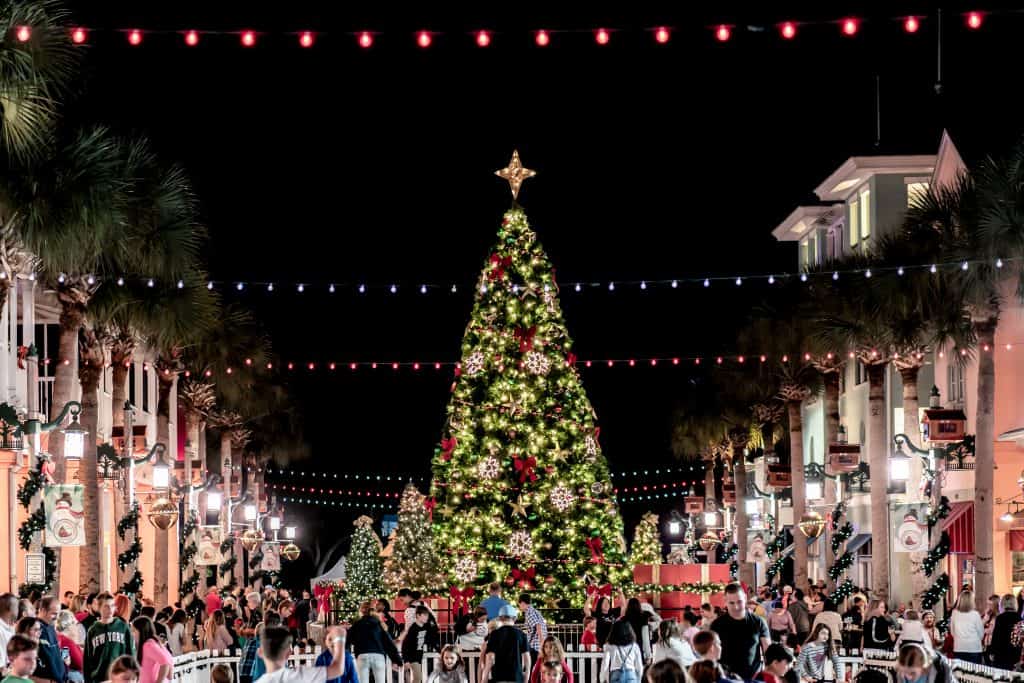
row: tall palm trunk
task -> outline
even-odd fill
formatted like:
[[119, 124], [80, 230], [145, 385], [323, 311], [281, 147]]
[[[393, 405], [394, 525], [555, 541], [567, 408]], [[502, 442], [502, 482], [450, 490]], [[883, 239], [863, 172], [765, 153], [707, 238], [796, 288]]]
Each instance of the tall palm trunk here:
[[127, 383], [130, 365], [136, 345], [117, 340], [111, 346], [110, 356], [112, 381], [111, 398], [112, 426], [124, 426], [124, 409], [129, 393]]
[[731, 440], [734, 484], [736, 488], [736, 514], [735, 519], [736, 541], [738, 548], [739, 580], [753, 587], [755, 578], [754, 564], [747, 562], [749, 521], [746, 511], [745, 504], [747, 485], [747, 474], [742, 442]]
[[792, 531], [794, 540], [794, 586], [803, 590], [808, 590], [808, 555], [807, 538], [799, 528], [800, 517], [806, 512], [806, 489], [804, 469], [805, 464], [804, 460], [801, 411], [802, 401], [788, 399], [786, 403], [789, 422], [793, 523]]
[[871, 479], [872, 579], [873, 593], [878, 599], [887, 600], [890, 594], [889, 563], [890, 544], [888, 499], [889, 461], [885, 429], [885, 364], [871, 363], [866, 365], [868, 380], [868, 449]]
[[[156, 367], [158, 386], [157, 421], [157, 441], [170, 447], [170, 430], [169, 426], [170, 408], [169, 397], [174, 384], [175, 374], [158, 361]], [[162, 605], [168, 604], [169, 563], [169, 529], [156, 528], [155, 533], [155, 550], [154, 599], [157, 604]], [[173, 461], [176, 454], [168, 453], [168, 457]]]
[[[915, 444], [921, 444], [919, 412], [919, 398], [917, 386], [920, 365], [912, 362], [897, 365], [901, 377], [902, 387], [903, 422], [902, 431]], [[920, 458], [914, 457], [911, 462], [910, 477], [907, 483], [907, 495], [909, 500], [919, 500], [921, 496], [921, 483], [923, 475], [922, 463]]]
[[975, 456], [975, 508], [974, 512], [975, 554], [975, 595], [979, 608], [983, 608], [987, 597], [995, 592], [993, 568], [993, 513], [994, 459], [994, 410], [995, 384], [994, 341], [998, 318], [998, 314], [973, 322], [978, 347], [992, 351], [978, 353], [978, 371]]
[[[826, 474], [832, 474], [828, 452], [828, 445], [837, 442], [840, 422], [839, 403], [839, 394], [840, 382], [839, 373], [843, 370], [841, 365], [839, 368], [823, 372], [824, 395], [823, 400], [825, 435], [824, 433], [825, 449], [824, 463]], [[831, 538], [831, 530], [827, 526], [828, 532], [822, 540], [825, 550], [826, 581], [829, 592], [835, 589], [835, 583], [831, 578], [827, 578], [827, 571], [835, 562], [835, 554], [832, 549]], [[837, 500], [836, 481], [826, 478], [823, 484], [824, 494], [824, 499], [827, 509], [831, 512], [835, 507]]]
[[89, 594], [99, 590], [100, 565], [99, 522], [100, 492], [97, 471], [98, 467], [96, 437], [98, 425], [98, 391], [104, 363], [102, 347], [91, 330], [82, 334], [82, 359], [79, 365], [78, 375], [82, 391], [81, 423], [87, 433], [79, 473], [84, 488], [83, 497], [85, 536], [85, 545], [79, 549], [80, 594]]

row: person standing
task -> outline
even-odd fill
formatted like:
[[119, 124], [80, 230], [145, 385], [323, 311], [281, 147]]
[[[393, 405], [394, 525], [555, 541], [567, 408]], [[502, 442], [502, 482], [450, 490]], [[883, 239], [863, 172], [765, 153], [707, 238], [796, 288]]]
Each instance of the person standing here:
[[422, 661], [427, 651], [436, 651], [438, 644], [437, 631], [429, 624], [430, 610], [421, 604], [416, 610], [414, 621], [408, 628], [402, 641], [401, 655], [407, 675], [405, 680], [411, 683], [422, 683]]
[[481, 682], [492, 681], [496, 683], [524, 683], [527, 674], [531, 669], [531, 661], [527, 636], [513, 624], [517, 615], [516, 609], [507, 604], [500, 609], [497, 619], [499, 625], [490, 636], [487, 642]]
[[164, 683], [170, 681], [173, 668], [173, 660], [171, 654], [158, 639], [152, 620], [146, 616], [140, 616], [133, 620], [132, 625], [139, 655], [140, 676], [139, 683]]
[[66, 651], [67, 657], [65, 661], [68, 668], [68, 683], [84, 683], [84, 676], [83, 672], [84, 664], [81, 646], [84, 642], [84, 638], [78, 639], [81, 626], [76, 619], [71, 611], [63, 610], [58, 614], [55, 624], [59, 647], [63, 656]]
[[291, 650], [293, 640], [288, 629], [282, 626], [266, 626], [260, 636], [261, 642], [259, 650], [267, 672], [257, 680], [261, 683], [322, 683], [343, 677], [346, 673], [345, 666], [348, 659], [345, 655], [345, 635], [338, 627], [332, 627], [328, 634], [328, 640], [331, 644], [332, 662], [327, 666], [321, 666], [290, 668], [286, 666]]
[[996, 617], [989, 648], [994, 666], [1002, 669], [1011, 670], [1021, 661], [1021, 646], [1013, 644], [1011, 636], [1014, 628], [1021, 619], [1017, 611], [1016, 599], [1013, 594], [1008, 593], [1001, 597], [1001, 613]]
[[547, 637], [547, 624], [540, 612], [532, 605], [532, 600], [530, 595], [526, 593], [522, 593], [519, 597], [519, 608], [523, 611], [527, 634], [530, 653], [533, 660], [538, 658], [541, 645]]
[[54, 623], [59, 611], [60, 604], [56, 596], [45, 596], [38, 602], [37, 617], [41, 623], [41, 631], [39, 640], [38, 659], [37, 668], [33, 678], [43, 680], [48, 680], [63, 683], [67, 680], [67, 667], [62, 656]]
[[[868, 617], [863, 626], [863, 640], [862, 645], [863, 649], [893, 650], [894, 644], [892, 632], [892, 624], [885, 615], [886, 605], [882, 600], [873, 600], [869, 605]], [[981, 632], [978, 634], [978, 651], [980, 655]], [[980, 624], [980, 617], [978, 623]]]
[[112, 663], [123, 655], [134, 655], [134, 649], [129, 625], [114, 616], [114, 598], [108, 591], [97, 595], [97, 605], [99, 609], [99, 618], [88, 631], [84, 659], [84, 674], [86, 683], [99, 683], [107, 680], [107, 673]]
[[812, 630], [820, 624], [824, 624], [829, 630], [836, 647], [840, 647], [842, 640], [842, 620], [836, 609], [835, 603], [830, 599], [824, 599], [822, 610], [815, 617], [812, 624]]
[[15, 633], [15, 625], [17, 620], [18, 600], [16, 596], [10, 593], [6, 593], [0, 596], [0, 669], [6, 669], [8, 662], [7, 653], [6, 651], [8, 642]]
[[789, 600], [787, 610], [792, 617], [795, 625], [795, 638], [797, 643], [803, 643], [809, 635], [811, 626], [811, 616], [807, 605], [804, 599], [804, 595], [802, 589], [797, 589], [792, 593], [793, 597]]
[[771, 643], [768, 626], [762, 618], [750, 613], [746, 607], [746, 595], [739, 583], [730, 583], [725, 589], [726, 613], [716, 619], [711, 625], [711, 630], [719, 635], [722, 645], [721, 663], [729, 673], [737, 675], [747, 682], [762, 668], [762, 653]]
[[604, 649], [600, 677], [601, 683], [639, 683], [643, 668], [643, 659], [640, 649], [637, 644], [633, 627], [625, 619], [621, 619], [614, 624]]
[[807, 683], [816, 683], [820, 681], [836, 681], [840, 670], [839, 662], [833, 642], [834, 637], [825, 623], [818, 623], [814, 628], [811, 636], [802, 648], [795, 667], [797, 673], [801, 680]]
[[372, 602], [366, 601], [361, 604], [359, 609], [361, 616], [351, 627], [348, 632], [348, 639], [352, 647], [358, 670], [358, 678], [361, 683], [370, 683], [370, 675], [373, 674], [373, 683], [388, 683], [387, 668], [387, 661], [390, 657], [392, 670], [398, 671], [402, 662], [401, 657], [393, 641], [384, 630], [380, 620], [372, 611]]
[[974, 608], [974, 596], [970, 591], [963, 591], [958, 598], [954, 609], [950, 617], [949, 629], [953, 639], [953, 658], [977, 664], [982, 664], [983, 641], [985, 628], [980, 615]]
[[501, 597], [501, 587], [499, 583], [495, 582], [489, 586], [489, 596], [485, 599], [481, 601], [480, 606], [487, 610], [487, 616], [488, 622], [497, 618], [502, 607], [511, 605]]
[[771, 611], [768, 618], [769, 629], [773, 641], [779, 642], [782, 636], [787, 633], [796, 635], [796, 626], [790, 613], [784, 606], [781, 600], [778, 600], [773, 603]]
[[173, 613], [169, 621], [168, 635], [167, 638], [168, 646], [173, 656], [179, 656], [184, 653], [186, 632], [185, 625], [187, 618], [185, 611], [181, 609], [177, 609]]

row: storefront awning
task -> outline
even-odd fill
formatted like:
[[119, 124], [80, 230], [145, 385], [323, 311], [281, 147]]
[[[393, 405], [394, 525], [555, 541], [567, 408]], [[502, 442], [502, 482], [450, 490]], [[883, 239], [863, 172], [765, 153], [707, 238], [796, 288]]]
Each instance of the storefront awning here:
[[867, 533], [862, 533], [854, 536], [851, 540], [847, 542], [846, 551], [854, 555], [866, 544], [871, 540], [871, 534]]
[[947, 518], [943, 520], [941, 530], [948, 533], [950, 540], [950, 552], [956, 554], [974, 554], [974, 504], [972, 500], [967, 502], [951, 502], [951, 511]]
[[[782, 557], [787, 557], [791, 556], [794, 552], [795, 548], [795, 543], [791, 544], [784, 549], [782, 553]], [[818, 538], [806, 538], [807, 546], [810, 547]]]

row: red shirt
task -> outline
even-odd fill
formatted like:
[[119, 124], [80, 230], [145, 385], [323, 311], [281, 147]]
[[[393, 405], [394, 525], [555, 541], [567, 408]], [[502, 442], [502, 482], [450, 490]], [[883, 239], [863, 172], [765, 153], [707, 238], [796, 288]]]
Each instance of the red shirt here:
[[597, 633], [589, 630], [584, 630], [580, 642], [581, 646], [589, 648], [590, 645], [598, 645], [596, 634]]
[[206, 610], [208, 615], [217, 610], [222, 609], [223, 604], [222, 600], [214, 589], [206, 594], [205, 598], [204, 598]]
[[[540, 656], [534, 666], [529, 679], [529, 683], [541, 683], [541, 674], [543, 662]], [[562, 661], [563, 675], [562, 679], [564, 683], [574, 683], [573, 673], [564, 660]]]
[[70, 669], [76, 671], [83, 672], [83, 654], [81, 649], [73, 640], [62, 634], [58, 634], [58, 645], [61, 649], [68, 648], [70, 657]]

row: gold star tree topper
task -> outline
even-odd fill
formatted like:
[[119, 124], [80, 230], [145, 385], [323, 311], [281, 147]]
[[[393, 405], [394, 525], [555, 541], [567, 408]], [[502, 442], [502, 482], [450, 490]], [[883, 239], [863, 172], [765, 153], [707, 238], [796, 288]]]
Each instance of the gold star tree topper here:
[[519, 191], [523, 181], [536, 175], [536, 171], [524, 167], [521, 163], [517, 150], [514, 150], [510, 164], [506, 167], [495, 172], [496, 175], [508, 181], [514, 200], [517, 199]]

